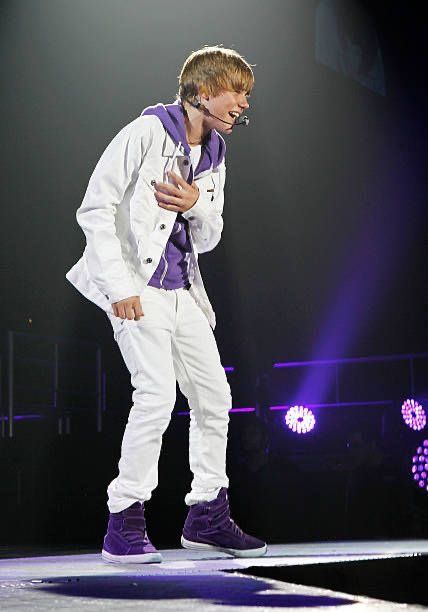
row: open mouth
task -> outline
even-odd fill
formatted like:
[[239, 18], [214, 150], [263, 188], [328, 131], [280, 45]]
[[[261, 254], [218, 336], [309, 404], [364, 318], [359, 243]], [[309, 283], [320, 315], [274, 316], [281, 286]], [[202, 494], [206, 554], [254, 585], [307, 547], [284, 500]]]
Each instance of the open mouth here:
[[228, 115], [234, 119], [236, 119], [240, 116], [239, 112], [235, 111], [230, 111]]

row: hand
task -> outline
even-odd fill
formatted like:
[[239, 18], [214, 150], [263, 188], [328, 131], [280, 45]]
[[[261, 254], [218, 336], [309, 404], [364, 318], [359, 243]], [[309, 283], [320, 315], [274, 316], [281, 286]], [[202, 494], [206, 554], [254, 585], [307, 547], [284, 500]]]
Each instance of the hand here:
[[144, 316], [142, 309], [140, 298], [139, 296], [131, 296], [131, 297], [121, 300], [112, 304], [113, 311], [114, 315], [123, 319], [127, 319], [134, 320], [138, 321], [142, 315]]
[[185, 212], [194, 206], [199, 197], [199, 190], [195, 182], [190, 185], [180, 176], [171, 171], [166, 174], [174, 181], [174, 184], [155, 182], [155, 197], [160, 207], [172, 211], [180, 213]]

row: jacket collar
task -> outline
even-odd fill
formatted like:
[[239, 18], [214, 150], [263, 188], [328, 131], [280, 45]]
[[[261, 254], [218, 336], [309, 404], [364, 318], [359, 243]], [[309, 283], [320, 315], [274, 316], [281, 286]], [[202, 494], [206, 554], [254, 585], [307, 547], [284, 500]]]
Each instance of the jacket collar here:
[[181, 143], [176, 144], [169, 135], [167, 131], [165, 131], [165, 136], [163, 145], [162, 150], [162, 155], [166, 157], [171, 157], [177, 154], [177, 147], [181, 154], [181, 155], [185, 155], [183, 144]]
[[[187, 141], [184, 116], [184, 110], [180, 100], [176, 100], [174, 103], [165, 105], [160, 103], [154, 106], [148, 107], [143, 110], [141, 115], [156, 115], [162, 123], [166, 131], [165, 139], [163, 144], [162, 153], [164, 156], [171, 157], [176, 155], [177, 146], [182, 155], [190, 155], [190, 147]], [[207, 135], [203, 143], [201, 155], [198, 165], [194, 172], [195, 177], [208, 172], [219, 166], [223, 160], [225, 155], [226, 145], [224, 139], [220, 136], [216, 130], [212, 129]]]

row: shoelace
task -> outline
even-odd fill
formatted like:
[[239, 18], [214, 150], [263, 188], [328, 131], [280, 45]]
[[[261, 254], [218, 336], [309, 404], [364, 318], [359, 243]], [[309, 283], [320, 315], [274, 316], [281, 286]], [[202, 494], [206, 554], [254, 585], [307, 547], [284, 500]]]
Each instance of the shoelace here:
[[217, 528], [231, 529], [240, 537], [244, 536], [244, 532], [242, 530], [234, 521], [230, 516], [230, 509], [227, 498], [223, 503], [216, 508], [213, 514], [213, 518], [212, 522]]

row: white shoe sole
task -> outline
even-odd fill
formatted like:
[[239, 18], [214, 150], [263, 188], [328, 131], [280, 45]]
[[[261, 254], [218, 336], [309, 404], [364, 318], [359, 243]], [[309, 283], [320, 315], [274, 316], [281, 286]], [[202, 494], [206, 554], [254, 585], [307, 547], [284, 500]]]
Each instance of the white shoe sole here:
[[114, 555], [108, 552], [103, 549], [101, 554], [102, 558], [105, 562], [118, 564], [123, 563], [155, 563], [162, 562], [163, 559], [161, 554], [157, 552], [155, 553], [151, 553], [128, 555]]
[[263, 556], [267, 551], [267, 546], [266, 544], [262, 547], [254, 549], [250, 549], [246, 550], [238, 549], [225, 548], [203, 543], [188, 541], [182, 535], [181, 540], [181, 545], [185, 548], [193, 550], [212, 550], [229, 554], [235, 557], [246, 558], [256, 557]]

